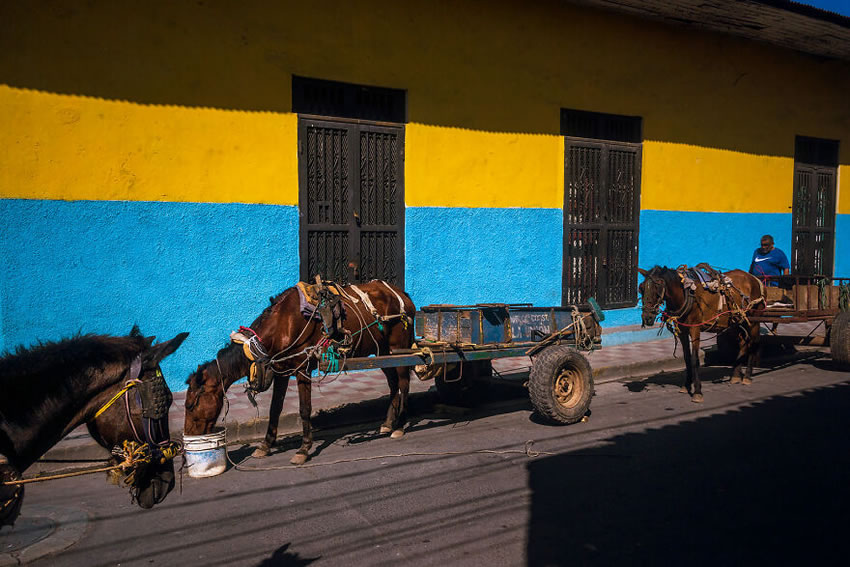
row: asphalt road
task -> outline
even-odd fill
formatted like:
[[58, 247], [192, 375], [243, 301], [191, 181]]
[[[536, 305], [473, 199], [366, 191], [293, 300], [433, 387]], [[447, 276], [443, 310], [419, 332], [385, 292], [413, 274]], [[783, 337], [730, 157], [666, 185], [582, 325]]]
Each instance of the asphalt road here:
[[[314, 467], [250, 472], [233, 470], [212, 479], [183, 479], [182, 495], [175, 490], [163, 504], [148, 512], [131, 506], [126, 491], [106, 484], [100, 475], [29, 486], [25, 506], [48, 505], [86, 510], [89, 519], [83, 539], [59, 555], [39, 560], [33, 565], [68, 566], [144, 565], [359, 566], [392, 565], [659, 565], [848, 564], [844, 545], [850, 522], [850, 373], [836, 371], [827, 359], [760, 372], [751, 387], [720, 382], [724, 369], [705, 370], [705, 404], [694, 404], [672, 384], [680, 374], [665, 374], [641, 382], [600, 384], [588, 422], [562, 428], [536, 423], [527, 400], [508, 400], [465, 415], [420, 411], [406, 436], [399, 441], [377, 436], [374, 430], [326, 432], [320, 436]], [[245, 467], [285, 467], [294, 449], [284, 447], [267, 459], [246, 461]], [[529, 440], [540, 454], [529, 458], [523, 450]], [[235, 448], [233, 459], [243, 459], [249, 451]]]

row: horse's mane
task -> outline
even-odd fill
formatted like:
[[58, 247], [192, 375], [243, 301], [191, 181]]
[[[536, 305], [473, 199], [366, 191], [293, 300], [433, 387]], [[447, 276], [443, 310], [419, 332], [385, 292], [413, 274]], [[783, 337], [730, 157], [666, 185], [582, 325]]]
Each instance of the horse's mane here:
[[680, 281], [677, 271], [666, 266], [654, 265], [648, 272], [648, 277], [655, 277], [663, 279], [667, 284], [674, 284]]
[[8, 392], [14, 383], [22, 379], [28, 380], [27, 387], [37, 390], [47, 388], [52, 384], [74, 378], [79, 380], [83, 370], [92, 367], [103, 367], [111, 363], [127, 363], [142, 350], [144, 343], [143, 336], [116, 336], [87, 334], [55, 341], [40, 342], [30, 347], [18, 346], [14, 352], [8, 352], [0, 358], [0, 390]]
[[296, 289], [297, 287], [293, 286], [286, 289], [277, 295], [270, 298], [270, 305], [266, 309], [266, 310], [283, 300], [284, 296]]
[[185, 383], [189, 385], [200, 387], [201, 383], [197, 381], [197, 377], [206, 369], [213, 366], [220, 368], [222, 372], [229, 375], [235, 367], [244, 361], [244, 356], [242, 353], [242, 345], [230, 342], [218, 351], [215, 359], [200, 364], [196, 370], [190, 374]]

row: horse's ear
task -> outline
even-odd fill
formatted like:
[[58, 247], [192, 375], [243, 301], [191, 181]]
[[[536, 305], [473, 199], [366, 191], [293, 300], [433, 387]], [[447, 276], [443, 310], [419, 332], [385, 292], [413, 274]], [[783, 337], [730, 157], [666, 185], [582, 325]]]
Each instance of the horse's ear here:
[[149, 349], [145, 354], [145, 360], [155, 364], [157, 364], [166, 357], [176, 351], [189, 334], [188, 332], [178, 334], [174, 339], [157, 344]]
[[270, 305], [274, 305], [274, 296], [270, 296], [269, 299], [269, 301]]
[[143, 340], [145, 350], [146, 349], [150, 348], [154, 341], [156, 337], [155, 336], [151, 336], [149, 337], [145, 337]]
[[642, 275], [645, 277], [647, 277], [649, 273], [648, 271], [644, 270], [639, 267], [636, 266], [636, 270]]
[[140, 330], [138, 324], [134, 324], [129, 334], [129, 336], [134, 337], [142, 337], [143, 335]]

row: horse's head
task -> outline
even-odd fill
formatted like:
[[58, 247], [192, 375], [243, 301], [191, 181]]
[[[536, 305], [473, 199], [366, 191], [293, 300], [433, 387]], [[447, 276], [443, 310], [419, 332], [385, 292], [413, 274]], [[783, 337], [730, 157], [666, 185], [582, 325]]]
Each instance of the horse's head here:
[[222, 409], [225, 395], [223, 381], [215, 361], [200, 365], [195, 372], [190, 375], [187, 381], [188, 388], [186, 393], [185, 408], [184, 435], [202, 435], [211, 433]]
[[[160, 368], [161, 361], [176, 351], [189, 334], [184, 332], [169, 340], [149, 347], [143, 352], [140, 376], [143, 384], [149, 385], [141, 396], [143, 408], [142, 414], [152, 415], [150, 429], [156, 429], [162, 439], [155, 438], [154, 441], [170, 441], [168, 426], [168, 412], [172, 399], [171, 393], [165, 381]], [[139, 468], [136, 472], [133, 492], [138, 505], [143, 508], [150, 508], [164, 500], [167, 495], [175, 486], [175, 475], [173, 461], [173, 453], [166, 458], [154, 450], [154, 458], [151, 463]]]
[[247, 375], [251, 362], [244, 356], [242, 346], [233, 343], [218, 351], [215, 360], [200, 365], [188, 378], [185, 405], [184, 435], [202, 435], [211, 433], [223, 407], [226, 389], [235, 381]]
[[160, 362], [175, 351], [189, 334], [184, 332], [170, 340], [153, 345], [154, 336], [145, 338], [135, 329], [130, 336], [142, 348], [127, 371], [131, 378], [129, 382], [120, 381], [118, 385], [133, 382], [136, 386], [126, 391], [123, 402], [119, 399], [102, 408], [89, 424], [89, 431], [103, 445], [125, 451], [119, 458], [126, 458], [132, 454], [134, 463], [132, 470], [126, 480], [138, 505], [143, 508], [150, 508], [163, 500], [176, 484], [172, 458], [180, 447], [171, 443], [168, 425], [168, 413], [172, 400], [171, 392], [162, 374]]
[[642, 304], [642, 327], [650, 327], [654, 326], [656, 318], [665, 300], [666, 292], [666, 283], [661, 274], [662, 269], [657, 266], [648, 271], [638, 268], [637, 269], [640, 274], [644, 276], [644, 281], [639, 284], [638, 290], [641, 296]]

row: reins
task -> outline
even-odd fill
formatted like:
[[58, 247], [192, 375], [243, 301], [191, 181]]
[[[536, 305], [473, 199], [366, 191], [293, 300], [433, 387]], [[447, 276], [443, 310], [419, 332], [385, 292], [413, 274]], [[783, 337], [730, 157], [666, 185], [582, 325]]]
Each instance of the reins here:
[[[116, 470], [129, 471], [124, 485], [131, 486], [135, 481], [135, 474], [139, 465], [149, 463], [156, 459], [162, 462], [173, 459], [183, 450], [181, 445], [166, 438], [160, 441], [155, 441], [152, 434], [153, 422], [159, 423], [166, 418], [155, 419], [142, 416], [145, 439], [144, 441], [138, 433], [132, 419], [129, 400], [129, 391], [138, 387], [144, 383], [139, 377], [141, 373], [141, 355], [137, 355], [130, 364], [129, 377], [122, 388], [95, 412], [94, 416], [89, 421], [97, 419], [124, 396], [126, 416], [136, 441], [125, 440], [121, 448], [114, 447], [111, 453], [123, 461], [115, 465], [93, 469], [38, 477], [0, 482], [0, 485], [20, 485], [85, 475]], [[137, 400], [144, 414], [144, 404], [137, 391]], [[163, 377], [157, 368], [157, 378]]]

